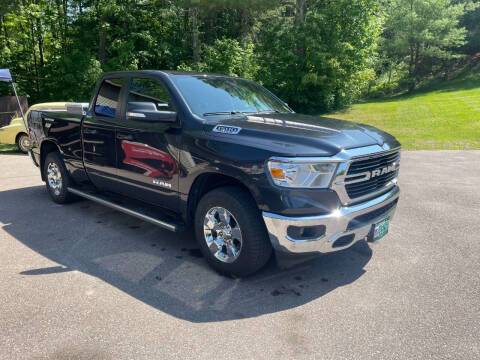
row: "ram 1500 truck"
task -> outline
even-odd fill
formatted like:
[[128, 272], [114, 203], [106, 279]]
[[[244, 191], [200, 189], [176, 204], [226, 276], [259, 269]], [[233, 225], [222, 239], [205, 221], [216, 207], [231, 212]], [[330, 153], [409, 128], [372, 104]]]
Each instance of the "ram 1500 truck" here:
[[339, 251], [365, 239], [373, 241], [385, 235], [396, 208], [399, 195], [397, 180], [400, 158], [400, 144], [393, 136], [370, 126], [328, 118], [297, 114], [284, 102], [255, 82], [240, 78], [211, 74], [165, 71], [136, 71], [105, 73], [98, 83], [88, 106], [71, 104], [65, 112], [30, 112], [28, 120], [33, 146], [31, 154], [52, 199], [58, 203], [65, 203], [79, 195], [173, 231], [193, 226], [199, 246], [208, 263], [220, 273], [244, 277], [259, 270], [271, 257], [272, 253], [296, 255]]

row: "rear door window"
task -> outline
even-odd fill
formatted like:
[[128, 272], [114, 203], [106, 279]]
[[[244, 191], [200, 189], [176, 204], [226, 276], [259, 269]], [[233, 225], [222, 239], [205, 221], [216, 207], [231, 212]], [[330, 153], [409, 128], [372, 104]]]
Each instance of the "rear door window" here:
[[123, 82], [123, 78], [117, 78], [115, 79], [105, 79], [102, 83], [99, 90], [95, 105], [95, 114], [106, 117], [114, 118], [119, 110], [119, 100]]

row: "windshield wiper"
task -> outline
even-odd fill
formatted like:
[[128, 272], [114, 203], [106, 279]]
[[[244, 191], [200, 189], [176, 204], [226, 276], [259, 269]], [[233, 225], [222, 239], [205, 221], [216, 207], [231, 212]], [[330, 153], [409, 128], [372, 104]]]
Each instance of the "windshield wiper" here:
[[252, 111], [253, 112], [237, 111], [232, 111], [212, 112], [208, 112], [203, 114], [203, 116], [207, 116], [224, 115], [233, 115], [242, 114], [249, 115], [262, 114], [281, 113], [279, 110], [272, 109], [270, 110], [265, 110], [256, 112]]
[[279, 113], [283, 113], [278, 110], [270, 109], [272, 110], [264, 110], [260, 111], [244, 112], [244, 114], [251, 115], [259, 115], [266, 114]]
[[281, 111], [272, 109], [270, 110], [265, 110], [252, 113], [255, 114], [266, 114], [277, 113], [281, 113], [279, 112]]
[[207, 112], [203, 114], [203, 116], [207, 116], [222, 115], [230, 115], [243, 114], [243, 112], [237, 111], [226, 111], [222, 112]]

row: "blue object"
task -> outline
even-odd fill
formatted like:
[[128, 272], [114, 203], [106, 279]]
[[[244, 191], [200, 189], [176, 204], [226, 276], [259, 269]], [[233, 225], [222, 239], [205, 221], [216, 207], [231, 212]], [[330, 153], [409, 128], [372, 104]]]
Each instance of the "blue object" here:
[[95, 108], [95, 113], [102, 116], [114, 118], [115, 116], [115, 109], [113, 109], [107, 105], [96, 105]]
[[10, 72], [9, 69], [0, 69], [0, 81], [5, 82], [13, 82], [12, 77]]

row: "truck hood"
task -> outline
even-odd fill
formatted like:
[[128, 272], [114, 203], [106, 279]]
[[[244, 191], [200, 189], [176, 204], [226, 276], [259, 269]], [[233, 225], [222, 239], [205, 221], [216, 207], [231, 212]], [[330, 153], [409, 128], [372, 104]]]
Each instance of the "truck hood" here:
[[[382, 131], [370, 126], [347, 121], [324, 117], [292, 113], [240, 116], [234, 116], [206, 125], [206, 130], [236, 143], [272, 151], [279, 154], [290, 156], [332, 156], [345, 149], [361, 147], [372, 145], [378, 145], [388, 149], [400, 146], [397, 140], [392, 136]], [[216, 125], [234, 126], [242, 129], [236, 134], [215, 133], [213, 130]]]

